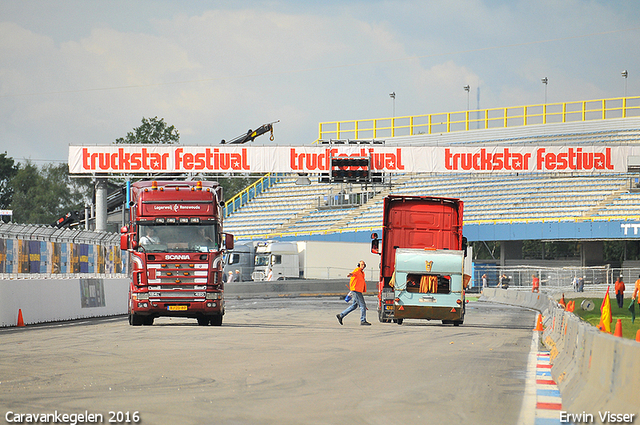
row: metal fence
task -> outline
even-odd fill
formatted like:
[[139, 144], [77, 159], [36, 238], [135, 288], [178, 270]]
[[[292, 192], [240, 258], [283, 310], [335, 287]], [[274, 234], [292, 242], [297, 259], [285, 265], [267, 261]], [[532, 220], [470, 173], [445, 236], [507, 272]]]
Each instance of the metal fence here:
[[482, 287], [482, 276], [486, 274], [488, 287], [496, 287], [501, 283], [500, 276], [506, 276], [509, 287], [531, 287], [533, 275], [540, 279], [540, 287], [558, 288], [563, 287], [571, 287], [575, 278], [583, 278], [585, 287], [596, 285], [613, 285], [617, 278], [622, 275], [624, 282], [634, 282], [640, 275], [640, 268], [612, 268], [608, 266], [578, 267], [552, 267], [532, 266], [502, 267], [492, 264], [474, 264], [474, 280], [473, 287]]
[[13, 224], [0, 223], [0, 279], [84, 278], [103, 277], [123, 277], [128, 269], [128, 257], [122, 256], [119, 244], [120, 239], [118, 233], [99, 232], [77, 229], [61, 229], [49, 226]]

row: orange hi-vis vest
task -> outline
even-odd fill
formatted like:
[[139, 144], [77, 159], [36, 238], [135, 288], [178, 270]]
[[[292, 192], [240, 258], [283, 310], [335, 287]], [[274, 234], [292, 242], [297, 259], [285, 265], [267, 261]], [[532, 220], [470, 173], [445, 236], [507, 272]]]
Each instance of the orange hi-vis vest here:
[[351, 291], [362, 292], [362, 293], [366, 292], [366, 285], [364, 272], [358, 267], [352, 272], [352, 274], [349, 286]]

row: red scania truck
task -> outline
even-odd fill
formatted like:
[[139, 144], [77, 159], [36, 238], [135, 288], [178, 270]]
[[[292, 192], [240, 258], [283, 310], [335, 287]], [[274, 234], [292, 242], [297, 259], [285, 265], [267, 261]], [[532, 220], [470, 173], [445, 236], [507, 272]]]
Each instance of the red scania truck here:
[[420, 196], [399, 196], [391, 195], [384, 198], [382, 237], [382, 242], [376, 233], [372, 234], [372, 252], [381, 254], [380, 275], [378, 290], [378, 312], [380, 321], [402, 323], [405, 318], [416, 319], [441, 320], [446, 324], [460, 325], [464, 322], [465, 306], [465, 288], [469, 278], [464, 272], [466, 240], [462, 235], [463, 215], [463, 202], [457, 199]]
[[199, 325], [221, 325], [224, 313], [224, 288], [222, 278], [224, 249], [233, 249], [233, 235], [222, 233], [222, 189], [217, 182], [193, 181], [140, 181], [132, 184], [130, 191], [130, 223], [121, 229], [121, 248], [130, 254], [130, 282], [128, 313], [130, 326], [152, 325], [156, 317], [165, 316], [196, 318]]

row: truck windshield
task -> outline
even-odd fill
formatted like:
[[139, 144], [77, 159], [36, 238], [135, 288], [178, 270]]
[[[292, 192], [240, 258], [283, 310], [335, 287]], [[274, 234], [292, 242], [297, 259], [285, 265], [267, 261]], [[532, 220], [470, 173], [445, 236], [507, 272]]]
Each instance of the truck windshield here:
[[138, 243], [142, 250], [149, 252], [206, 252], [219, 250], [219, 234], [216, 224], [200, 224], [196, 225], [139, 225], [138, 232]]
[[269, 255], [257, 255], [255, 258], [255, 266], [268, 266], [269, 264]]

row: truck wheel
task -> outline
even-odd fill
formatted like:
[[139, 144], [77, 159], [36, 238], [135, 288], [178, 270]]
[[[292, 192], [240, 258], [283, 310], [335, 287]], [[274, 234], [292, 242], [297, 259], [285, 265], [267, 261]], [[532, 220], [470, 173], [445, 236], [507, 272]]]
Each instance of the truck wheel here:
[[388, 319], [383, 310], [378, 310], [378, 317], [380, 322], [383, 323], [387, 323], [392, 322], [390, 321], [392, 320]]
[[148, 326], [149, 326], [153, 325], [154, 321], [154, 317], [152, 316], [146, 316], [143, 321], [143, 325]]
[[129, 324], [133, 326], [140, 326], [143, 324], [144, 320], [144, 318], [137, 314], [133, 313], [129, 314]]
[[396, 323], [399, 325], [402, 325], [403, 323], [403, 319], [396, 319]]
[[197, 319], [198, 325], [201, 326], [207, 326], [209, 323], [209, 317], [207, 316], [198, 316]]
[[210, 321], [211, 325], [214, 326], [221, 326], [222, 324], [223, 319], [223, 315], [219, 314], [221, 315], [217, 315], [211, 316]]

